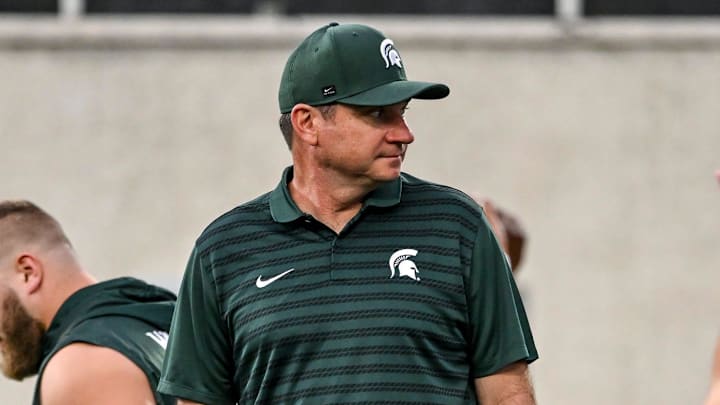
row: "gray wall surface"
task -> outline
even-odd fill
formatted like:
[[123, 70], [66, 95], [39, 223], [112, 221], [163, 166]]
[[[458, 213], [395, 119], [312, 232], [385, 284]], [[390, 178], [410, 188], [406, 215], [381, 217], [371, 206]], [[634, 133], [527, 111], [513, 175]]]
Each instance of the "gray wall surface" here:
[[[700, 404], [707, 388], [711, 358], [720, 320], [720, 192], [711, 175], [720, 162], [720, 35], [693, 26], [637, 36], [636, 25], [591, 29], [573, 36], [551, 26], [531, 23], [406, 22], [370, 21], [395, 40], [412, 79], [447, 82], [452, 91], [448, 100], [412, 102], [407, 119], [417, 135], [404, 168], [417, 176], [486, 195], [521, 218], [530, 236], [526, 260], [517, 277], [525, 298], [541, 357], [531, 368], [540, 404], [597, 405]], [[25, 22], [0, 22], [0, 46], [0, 198], [28, 198], [46, 208], [62, 222], [88, 270], [101, 279], [128, 274], [177, 289], [194, 237], [217, 215], [274, 187], [290, 157], [276, 125], [278, 79], [292, 44], [322, 22], [302, 20], [291, 34], [287, 25], [222, 31], [223, 22], [177, 33], [150, 28], [123, 33], [122, 24], [113, 21], [66, 30], [45, 22], [24, 31]], [[0, 404], [29, 403], [33, 384], [0, 380]]]

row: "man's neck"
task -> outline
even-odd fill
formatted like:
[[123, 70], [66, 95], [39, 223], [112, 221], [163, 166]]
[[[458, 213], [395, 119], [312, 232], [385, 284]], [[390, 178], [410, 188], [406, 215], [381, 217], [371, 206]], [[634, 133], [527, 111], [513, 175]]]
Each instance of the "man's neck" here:
[[345, 226], [361, 209], [365, 196], [371, 192], [373, 188], [369, 186], [354, 185], [351, 181], [338, 181], [336, 177], [323, 176], [318, 173], [309, 174], [296, 171], [289, 185], [290, 195], [302, 212], [312, 215], [317, 220], [324, 224], [338, 234]]
[[81, 270], [72, 270], [72, 276], [64, 278], [62, 281], [46, 280], [43, 282], [48, 282], [55, 283], [46, 299], [46, 304], [41, 310], [39, 321], [47, 328], [50, 324], [64, 302], [72, 295], [81, 289], [97, 283], [97, 280], [87, 273]]

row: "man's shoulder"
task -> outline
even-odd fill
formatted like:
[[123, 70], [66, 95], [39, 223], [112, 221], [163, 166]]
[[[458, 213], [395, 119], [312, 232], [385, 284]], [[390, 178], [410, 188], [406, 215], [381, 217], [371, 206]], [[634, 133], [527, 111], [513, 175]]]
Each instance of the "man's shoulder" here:
[[167, 345], [168, 331], [142, 319], [131, 316], [119, 314], [106, 314], [83, 320], [67, 331], [64, 337], [57, 342], [55, 354], [50, 359], [68, 347], [79, 343], [102, 347], [121, 353], [139, 366], [150, 365], [151, 369], [162, 362], [162, 356]]
[[42, 403], [47, 404], [72, 402], [77, 403], [97, 403], [99, 399], [106, 403], [119, 403], [123, 401], [138, 400], [142, 399], [154, 401], [154, 396], [144, 372], [133, 362], [117, 350], [106, 347], [84, 343], [76, 342], [62, 348], [51, 357], [44, 371], [41, 382]]
[[127, 357], [117, 350], [110, 347], [79, 341], [66, 345], [53, 354], [49, 360], [43, 374], [43, 382], [55, 371], [61, 373], [66, 373], [76, 368], [77, 364], [84, 367], [79, 367], [78, 374], [84, 370], [92, 369], [93, 364], [106, 362], [108, 366], [119, 364], [121, 367], [128, 364], [135, 366], [131, 363], [126, 363]]
[[[136, 340], [136, 336], [144, 336], [145, 331], [160, 330], [154, 323], [148, 320], [139, 318], [133, 313], [112, 313], [108, 312], [80, 321], [66, 332], [67, 338], [72, 338], [72, 341], [88, 341], [94, 343], [91, 339], [95, 337], [100, 340], [97, 344], [102, 344], [102, 341], [111, 338]], [[139, 330], [143, 332], [138, 334]]]
[[207, 229], [213, 229], [238, 220], [241, 219], [249, 218], [267, 215], [269, 204], [270, 193], [266, 193], [251, 200], [236, 206], [220, 215], [208, 225]]
[[403, 172], [401, 178], [403, 185], [403, 196], [408, 195], [415, 198], [434, 199], [441, 201], [446, 201], [452, 204], [458, 204], [479, 210], [479, 204], [469, 195], [457, 188], [447, 185], [422, 179], [407, 173]]
[[199, 246], [218, 237], [222, 238], [227, 237], [228, 232], [233, 233], [243, 229], [244, 225], [255, 223], [260, 223], [271, 219], [269, 208], [269, 201], [270, 193], [265, 193], [250, 201], [241, 204], [225, 212], [212, 221], [202, 232], [197, 241]]

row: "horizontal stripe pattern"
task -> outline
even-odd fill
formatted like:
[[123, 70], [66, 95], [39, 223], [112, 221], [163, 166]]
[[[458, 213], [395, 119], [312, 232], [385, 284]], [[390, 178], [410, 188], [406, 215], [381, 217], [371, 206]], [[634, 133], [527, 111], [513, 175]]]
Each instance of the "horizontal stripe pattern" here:
[[[208, 227], [198, 240], [197, 249], [217, 289], [217, 300], [228, 327], [233, 348], [235, 388], [240, 394], [240, 403], [292, 404], [297, 403], [398, 404], [469, 404], [475, 401], [468, 395], [470, 382], [467, 338], [468, 320], [465, 287], [471, 252], [482, 218], [477, 206], [469, 197], [453, 189], [411, 179], [403, 184], [401, 204], [390, 207], [366, 207], [358, 220], [338, 236], [318, 222], [308, 223], [302, 219], [289, 223], [276, 223], [270, 214], [268, 194], [225, 214]], [[390, 256], [402, 249], [416, 249], [417, 255], [409, 258], [417, 267], [419, 280], [401, 276], [398, 269], [391, 269]], [[261, 289], [255, 285], [259, 277], [265, 280], [293, 269]]]

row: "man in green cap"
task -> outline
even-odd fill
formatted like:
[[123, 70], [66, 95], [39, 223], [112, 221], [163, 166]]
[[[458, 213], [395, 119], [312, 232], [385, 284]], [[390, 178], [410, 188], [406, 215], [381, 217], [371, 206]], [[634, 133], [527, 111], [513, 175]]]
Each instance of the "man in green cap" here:
[[196, 241], [180, 289], [159, 391], [180, 398], [179, 404], [501, 404], [535, 404], [526, 366], [538, 357], [523, 306], [507, 262], [479, 205], [470, 196], [449, 187], [431, 183], [401, 172], [404, 151], [414, 138], [403, 117], [410, 99], [440, 99], [450, 94], [447, 85], [406, 80], [404, 61], [392, 40], [369, 26], [331, 23], [312, 33], [290, 54], [279, 87], [280, 127], [291, 152], [294, 165], [285, 170], [276, 189], [227, 212], [208, 226]]

